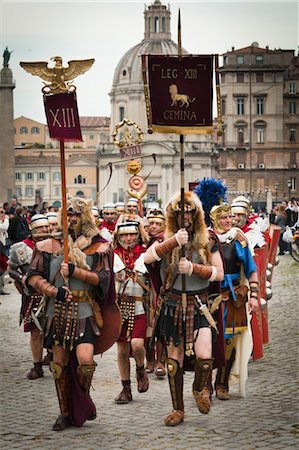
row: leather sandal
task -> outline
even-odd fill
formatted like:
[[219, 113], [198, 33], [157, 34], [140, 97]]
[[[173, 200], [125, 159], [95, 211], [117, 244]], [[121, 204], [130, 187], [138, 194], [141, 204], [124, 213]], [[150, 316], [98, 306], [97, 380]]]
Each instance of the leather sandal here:
[[147, 391], [149, 387], [149, 380], [146, 372], [144, 368], [145, 367], [138, 367], [137, 365], [136, 369], [137, 387], [139, 393], [143, 393]]
[[34, 363], [34, 367], [28, 372], [27, 377], [30, 380], [34, 380], [43, 377], [44, 373], [42, 367], [42, 363]]
[[120, 404], [126, 404], [131, 401], [133, 400], [132, 395], [130, 387], [126, 386], [125, 385], [119, 395], [115, 398], [115, 403]]
[[216, 397], [220, 400], [229, 400], [230, 396], [228, 391], [227, 390], [224, 386], [221, 385], [216, 387]]
[[169, 413], [165, 419], [165, 425], [168, 426], [176, 426], [180, 424], [180, 423], [184, 421], [184, 411], [178, 410], [174, 410], [170, 413]]
[[156, 374], [157, 378], [164, 378], [166, 376], [166, 372], [164, 367], [161, 362], [161, 364], [156, 368], [155, 372], [155, 376]]
[[198, 409], [202, 414], [208, 414], [210, 410], [211, 406], [211, 395], [210, 390], [206, 387], [204, 387], [201, 392], [195, 391], [193, 391], [194, 398], [195, 398]]

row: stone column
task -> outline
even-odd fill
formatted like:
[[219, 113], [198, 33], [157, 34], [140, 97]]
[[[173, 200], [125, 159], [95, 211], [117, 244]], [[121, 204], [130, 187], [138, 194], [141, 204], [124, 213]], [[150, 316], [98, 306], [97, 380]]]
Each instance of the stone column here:
[[0, 204], [10, 199], [15, 193], [15, 160], [14, 137], [13, 99], [13, 90], [15, 87], [12, 76], [12, 70], [8, 67], [3, 67], [0, 72], [0, 155], [1, 165], [0, 188]]

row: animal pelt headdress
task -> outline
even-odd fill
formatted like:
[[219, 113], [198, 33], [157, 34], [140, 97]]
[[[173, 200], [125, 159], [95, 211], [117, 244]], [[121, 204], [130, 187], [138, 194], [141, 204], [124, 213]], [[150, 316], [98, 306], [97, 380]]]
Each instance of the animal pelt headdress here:
[[[85, 199], [78, 197], [72, 197], [69, 193], [67, 196], [67, 212], [69, 213], [80, 214], [81, 226], [81, 232], [74, 242], [70, 235], [68, 236], [69, 254], [69, 261], [79, 267], [90, 271], [91, 269], [86, 262], [86, 254], [82, 250], [90, 246], [94, 237], [99, 235], [100, 232], [95, 223], [95, 218], [92, 213], [92, 209], [93, 203], [92, 199]], [[60, 209], [58, 215], [58, 220], [59, 228], [62, 229], [62, 209]]]
[[[185, 192], [184, 195], [185, 211], [187, 210], [192, 212], [192, 217], [193, 225], [191, 235], [191, 244], [193, 249], [199, 253], [202, 263], [207, 263], [210, 258], [210, 252], [208, 248], [209, 240], [209, 234], [205, 223], [204, 214], [201, 202], [198, 197], [192, 192]], [[181, 228], [180, 223], [181, 199], [180, 193], [174, 195], [170, 200], [166, 207], [166, 219], [165, 240], [171, 237]], [[177, 263], [179, 259], [179, 247], [173, 250], [170, 263]]]

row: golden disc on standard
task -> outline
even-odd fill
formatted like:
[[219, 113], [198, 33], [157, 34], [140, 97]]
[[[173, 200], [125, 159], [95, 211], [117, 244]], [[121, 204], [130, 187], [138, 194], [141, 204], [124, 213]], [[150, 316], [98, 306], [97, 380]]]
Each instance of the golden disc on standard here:
[[139, 161], [137, 160], [132, 160], [128, 162], [127, 167], [127, 171], [131, 174], [135, 175], [136, 174], [141, 170], [141, 165]]

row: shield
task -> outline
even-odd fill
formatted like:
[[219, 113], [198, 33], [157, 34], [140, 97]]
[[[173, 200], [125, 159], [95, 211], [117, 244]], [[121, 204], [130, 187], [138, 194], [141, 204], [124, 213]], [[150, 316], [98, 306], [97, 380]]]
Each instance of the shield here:
[[115, 343], [119, 336], [121, 331], [121, 315], [120, 310], [117, 304], [113, 303], [101, 311], [104, 324], [102, 329], [101, 327], [101, 335], [97, 337], [95, 346], [94, 350], [94, 354], [98, 354], [103, 353], [106, 351]]
[[[270, 236], [271, 240], [269, 252], [269, 263], [271, 263], [274, 268], [277, 253], [277, 249], [279, 244], [280, 232], [280, 227], [277, 225], [273, 225], [272, 223], [270, 230]], [[272, 273], [273, 275], [273, 270]]]

